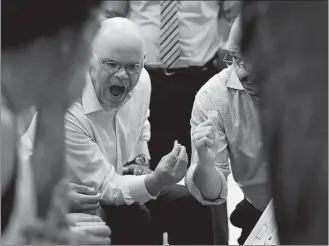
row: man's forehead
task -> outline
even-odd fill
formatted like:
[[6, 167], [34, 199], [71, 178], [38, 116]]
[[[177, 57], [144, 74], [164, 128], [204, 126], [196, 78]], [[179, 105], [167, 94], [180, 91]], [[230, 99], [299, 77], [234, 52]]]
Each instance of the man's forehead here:
[[130, 21], [124, 21], [122, 19], [115, 21], [110, 21], [108, 20], [103, 22], [99, 32], [95, 40], [94, 45], [94, 49], [99, 50], [113, 50], [125, 48], [135, 50], [143, 50], [143, 41], [139, 33], [138, 26]]

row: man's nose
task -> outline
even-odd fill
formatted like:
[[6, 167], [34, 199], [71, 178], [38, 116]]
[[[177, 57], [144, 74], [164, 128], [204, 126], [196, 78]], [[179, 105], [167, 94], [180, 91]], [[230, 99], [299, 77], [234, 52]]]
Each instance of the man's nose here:
[[238, 69], [238, 73], [241, 75], [245, 76], [249, 75], [249, 73], [245, 66], [241, 66], [241, 64]]
[[119, 78], [120, 79], [127, 79], [129, 78], [125, 68], [123, 67], [122, 66], [119, 70], [119, 71], [116, 72], [115, 76]]

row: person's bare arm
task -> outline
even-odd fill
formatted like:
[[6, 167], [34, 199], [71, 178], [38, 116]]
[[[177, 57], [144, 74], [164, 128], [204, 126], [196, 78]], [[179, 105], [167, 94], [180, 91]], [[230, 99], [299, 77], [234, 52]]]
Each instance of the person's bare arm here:
[[228, 155], [226, 138], [219, 122], [217, 112], [213, 112], [209, 116], [209, 112], [212, 108], [213, 103], [208, 93], [203, 90], [197, 94], [192, 110], [191, 125], [192, 153], [191, 165], [187, 173], [185, 181], [189, 190], [198, 201], [205, 205], [216, 204], [220, 204], [225, 201], [227, 194], [227, 189], [226, 178], [230, 171], [228, 161]]
[[216, 156], [224, 153], [219, 153], [218, 154], [219, 150], [226, 151], [227, 144], [223, 133], [218, 131], [216, 126], [218, 123], [218, 116], [217, 111], [212, 111], [212, 115], [209, 115], [208, 120], [203, 122], [192, 129], [192, 140], [196, 153], [197, 151], [198, 158], [197, 165], [193, 177], [194, 182], [197, 187], [200, 191], [203, 197], [208, 200], [215, 200], [219, 198], [221, 193], [222, 187], [222, 178], [219, 174], [215, 167]]

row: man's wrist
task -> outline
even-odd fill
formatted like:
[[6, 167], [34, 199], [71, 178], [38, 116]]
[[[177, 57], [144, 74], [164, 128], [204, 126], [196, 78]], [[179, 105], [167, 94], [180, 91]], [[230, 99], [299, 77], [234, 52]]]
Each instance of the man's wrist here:
[[206, 169], [210, 169], [215, 166], [215, 161], [211, 161], [213, 160], [199, 158], [198, 163], [197, 163], [199, 168]]
[[145, 178], [145, 186], [148, 192], [153, 196], [157, 196], [164, 188], [162, 184], [161, 183], [158, 178], [157, 178], [155, 173], [150, 173], [152, 174], [148, 174]]
[[145, 154], [141, 154], [137, 156], [136, 157], [134, 160], [135, 164], [136, 164], [148, 167], [150, 166], [150, 162], [148, 158]]

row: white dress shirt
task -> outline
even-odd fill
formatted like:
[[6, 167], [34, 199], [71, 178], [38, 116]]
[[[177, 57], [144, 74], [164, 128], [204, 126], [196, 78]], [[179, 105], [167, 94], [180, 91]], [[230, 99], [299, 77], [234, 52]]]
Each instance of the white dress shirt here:
[[268, 166], [264, 156], [262, 139], [261, 138], [261, 128], [257, 103], [251, 97], [245, 90], [238, 78], [232, 66], [223, 70], [208, 81], [197, 94], [195, 100], [192, 112], [191, 123], [191, 127], [192, 131], [199, 124], [207, 120], [209, 110], [217, 110], [220, 119], [218, 125], [220, 140], [220, 144], [217, 156], [215, 162], [216, 169], [221, 177], [222, 185], [220, 197], [215, 201], [208, 201], [202, 197], [200, 192], [193, 182], [193, 176], [198, 160], [197, 152], [192, 142], [192, 163], [187, 173], [185, 182], [190, 191], [198, 200], [204, 204], [222, 204], [227, 198], [227, 186], [226, 179], [231, 170], [234, 178], [242, 190], [247, 200], [257, 209], [264, 211], [271, 198], [269, 187]]
[[[68, 111], [65, 118], [67, 153], [68, 173], [70, 181], [79, 184], [83, 184], [92, 187], [101, 192], [101, 198], [104, 203], [111, 205], [130, 204], [134, 202], [144, 203], [149, 200], [156, 198], [149, 194], [145, 186], [145, 179], [146, 175], [137, 176], [131, 175], [122, 176], [122, 168], [125, 163], [134, 159], [137, 155], [142, 154], [150, 157], [147, 144], [150, 138], [150, 125], [148, 120], [151, 89], [150, 77], [144, 68], [139, 81], [135, 88], [131, 99], [118, 110], [105, 111], [98, 100], [89, 74], [87, 76], [87, 82], [81, 100], [74, 104]], [[27, 133], [22, 139], [23, 143], [31, 146], [31, 138], [33, 131], [31, 126]], [[35, 116], [32, 124], [35, 125]]]
[[[204, 66], [210, 59], [214, 57], [219, 48], [224, 46], [227, 40], [231, 24], [239, 12], [239, 7], [240, 1], [178, 1], [179, 33], [179, 43], [181, 51], [181, 56], [179, 61], [175, 64], [174, 68], [180, 68], [192, 66]], [[136, 23], [139, 26], [141, 34], [144, 39], [146, 46], [146, 65], [150, 67], [166, 67], [162, 62], [160, 58], [160, 17], [161, 10], [160, 1], [105, 1], [103, 7], [109, 18], [114, 15], [111, 12], [117, 15], [125, 16]], [[220, 7], [221, 5], [224, 15], [219, 18]]]

